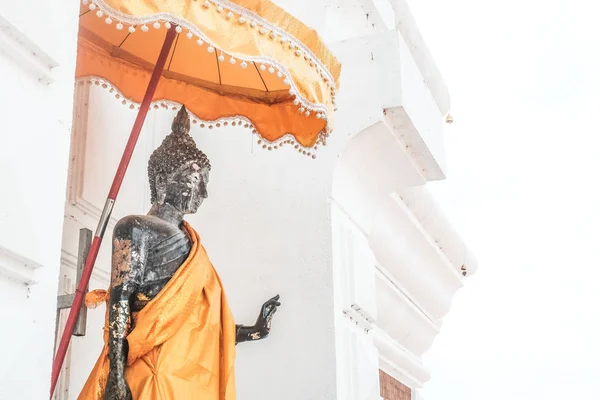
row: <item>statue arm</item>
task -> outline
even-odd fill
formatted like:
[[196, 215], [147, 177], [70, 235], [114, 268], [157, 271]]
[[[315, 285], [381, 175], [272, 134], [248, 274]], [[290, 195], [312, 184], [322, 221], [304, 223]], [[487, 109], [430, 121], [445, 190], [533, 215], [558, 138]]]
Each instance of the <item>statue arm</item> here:
[[258, 340], [261, 338], [258, 329], [254, 326], [236, 325], [236, 344], [249, 341]]
[[134, 240], [132, 225], [122, 220], [115, 228], [113, 236], [113, 247], [110, 300], [109, 307], [109, 340], [108, 338], [110, 373], [106, 391], [106, 399], [116, 399], [129, 398], [129, 390], [125, 381], [125, 370], [128, 354], [128, 344], [126, 338], [132, 328], [130, 308], [132, 297], [136, 292], [141, 282], [143, 269], [143, 256], [140, 244]]
[[271, 327], [271, 321], [277, 309], [281, 304], [279, 301], [280, 296], [278, 295], [264, 303], [254, 326], [236, 325], [236, 344], [244, 342], [260, 340], [268, 337]]

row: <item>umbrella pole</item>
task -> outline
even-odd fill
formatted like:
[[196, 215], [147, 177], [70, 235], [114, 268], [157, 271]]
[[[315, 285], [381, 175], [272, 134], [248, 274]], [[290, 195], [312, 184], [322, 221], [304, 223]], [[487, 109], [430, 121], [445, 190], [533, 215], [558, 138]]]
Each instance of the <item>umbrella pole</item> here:
[[52, 398], [62, 366], [79, 313], [98, 253], [112, 210], [138, 139], [159, 81], [176, 35], [175, 27], [173, 25], [167, 32], [163, 45], [133, 127], [111, 187], [90, 248], [85, 265], [69, 314], [53, 364], [50, 397]]

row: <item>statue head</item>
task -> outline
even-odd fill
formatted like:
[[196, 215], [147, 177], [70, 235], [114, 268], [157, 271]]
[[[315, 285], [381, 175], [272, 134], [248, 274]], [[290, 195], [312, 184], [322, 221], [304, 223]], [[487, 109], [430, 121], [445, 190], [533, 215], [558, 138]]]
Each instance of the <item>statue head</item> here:
[[184, 214], [194, 214], [207, 196], [207, 187], [211, 166], [207, 156], [197, 148], [194, 139], [189, 135], [190, 121], [186, 108], [182, 107], [172, 123], [172, 132], [164, 139], [162, 143], [151, 155], [148, 164], [148, 172], [152, 205], [169, 204]]

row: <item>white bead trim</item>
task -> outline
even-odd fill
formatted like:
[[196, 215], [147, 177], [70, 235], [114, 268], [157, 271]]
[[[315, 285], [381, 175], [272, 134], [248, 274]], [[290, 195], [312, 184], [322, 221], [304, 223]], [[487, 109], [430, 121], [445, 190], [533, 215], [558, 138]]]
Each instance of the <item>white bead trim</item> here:
[[[281, 148], [285, 145], [291, 145], [302, 154], [313, 158], [317, 158], [315, 153], [319, 146], [325, 146], [328, 134], [323, 132], [319, 133], [315, 145], [307, 147], [300, 144], [292, 134], [288, 133], [274, 141], [270, 141], [262, 137], [250, 120], [244, 116], [222, 117], [215, 120], [204, 120], [199, 118], [188, 110], [192, 124], [205, 128], [212, 129], [230, 125], [235, 126], [239, 125], [252, 130], [252, 133], [258, 135], [257, 144], [261, 145], [264, 150], [272, 150]], [[93, 85], [105, 89], [114, 94], [115, 98], [121, 102], [121, 104], [132, 110], [140, 108], [140, 104], [127, 98], [113, 85], [108, 81], [102, 78], [91, 77], [76, 79], [76, 84], [82, 85], [83, 84]], [[160, 108], [172, 110], [178, 110], [182, 104], [168, 100], [158, 100], [151, 103], [150, 107], [156, 109]]]
[[[128, 30], [132, 33], [136, 31], [134, 25], [142, 25], [141, 30], [146, 33], [149, 29], [147, 24], [152, 23], [160, 28], [160, 21], [174, 24], [187, 29], [199, 38], [197, 43], [205, 42], [209, 43], [208, 51], [211, 53], [215, 51], [215, 45], [195, 25], [184, 19], [169, 13], [159, 13], [143, 17], [137, 17], [117, 11], [106, 4], [104, 0], [95, 0], [89, 4], [90, 11], [99, 8], [98, 15], [105, 13], [112, 19], [132, 25]], [[259, 20], [280, 36], [283, 43], [289, 41], [290, 48], [300, 47], [305, 50], [306, 54], [305, 58], [310, 59], [311, 63], [315, 63], [319, 73], [330, 88], [332, 96], [332, 102], [335, 103], [335, 87], [332, 76], [319, 59], [302, 43], [294, 37], [281, 29], [272, 25], [268, 21], [244, 8], [231, 3], [225, 0], [211, 0], [220, 7], [225, 3], [229, 4], [227, 8], [236, 12], [251, 21], [251, 26], [256, 26], [255, 20]], [[291, 78], [291, 75], [284, 66], [272, 58], [258, 56], [254, 57], [235, 55], [239, 59], [248, 62], [266, 63], [270, 65], [269, 72], [274, 73], [276, 67], [278, 76], [284, 77], [284, 83], [290, 87], [290, 93], [300, 100], [303, 107], [327, 118], [327, 109], [325, 105], [314, 103], [300, 95], [299, 91]], [[211, 7], [210, 2], [206, 1], [204, 7]], [[326, 128], [329, 133], [332, 129], [328, 124]], [[228, 54], [220, 49], [221, 53]]]
[[211, 0], [213, 3], [222, 5], [227, 8], [249, 19], [255, 20], [261, 25], [267, 27], [276, 35], [283, 37], [292, 42], [312, 59], [316, 62], [319, 68], [325, 70], [327, 74], [327, 78], [330, 82], [331, 86], [335, 88], [334, 78], [318, 57], [316, 57], [312, 51], [301, 41], [286, 31], [274, 25], [269, 21], [245, 8], [238, 5], [228, 0]]

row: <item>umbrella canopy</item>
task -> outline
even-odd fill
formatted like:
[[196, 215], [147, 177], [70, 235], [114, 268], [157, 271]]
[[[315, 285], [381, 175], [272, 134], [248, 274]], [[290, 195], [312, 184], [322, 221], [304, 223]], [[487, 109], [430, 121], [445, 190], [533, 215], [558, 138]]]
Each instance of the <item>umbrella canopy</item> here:
[[183, 103], [192, 115], [192, 122], [208, 129], [239, 123], [261, 136], [258, 140], [267, 149], [273, 149], [285, 144], [294, 144], [301, 152], [313, 156], [317, 146], [324, 143], [331, 130], [335, 99], [341, 66], [318, 37], [317, 33], [269, 1], [260, 0], [212, 1], [178, 0], [82, 0], [76, 78], [110, 89], [121, 102], [133, 108], [142, 101], [155, 63], [169, 29], [174, 26], [177, 33], [154, 97], [154, 107], [172, 107]]

